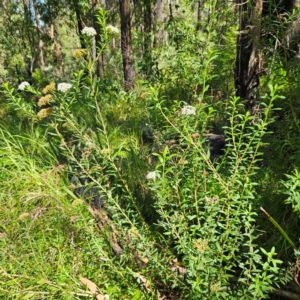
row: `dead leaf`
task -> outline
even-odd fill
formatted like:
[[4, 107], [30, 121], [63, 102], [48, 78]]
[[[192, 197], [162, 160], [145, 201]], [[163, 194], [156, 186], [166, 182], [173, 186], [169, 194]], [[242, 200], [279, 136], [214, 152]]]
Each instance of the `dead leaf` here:
[[199, 138], [200, 136], [200, 134], [198, 133], [193, 133], [191, 136], [193, 140], [195, 140]]
[[70, 219], [71, 224], [72, 223], [76, 222], [79, 217], [77, 216], [71, 216]]
[[132, 273], [141, 281], [144, 287], [147, 291], [149, 294], [151, 291], [150, 286], [146, 278], [140, 274], [136, 272]]
[[140, 256], [142, 257], [139, 257], [141, 261], [145, 264], [147, 264], [149, 261], [150, 260], [146, 257]]
[[178, 266], [174, 266], [169, 269], [174, 272], [175, 271], [177, 271], [179, 275], [185, 275], [187, 272], [186, 268]]
[[142, 93], [138, 96], [143, 99], [147, 97], [149, 94], [150, 96], [150, 92], [148, 91], [146, 91]]
[[81, 277], [80, 280], [83, 284], [87, 286], [90, 291], [95, 295], [96, 295], [96, 299], [99, 300], [106, 300], [107, 298], [106, 296], [101, 294], [100, 290], [93, 282], [88, 279], [84, 278]]
[[0, 232], [0, 239], [8, 237], [6, 236], [8, 235], [4, 232]]
[[179, 265], [178, 261], [175, 257], [175, 259], [173, 259], [169, 262], [170, 266], [170, 270], [172, 271], [176, 271], [181, 275], [185, 275], [187, 273], [187, 269]]
[[139, 260], [145, 264], [147, 264], [149, 261], [150, 260], [141, 253], [143, 252], [138, 251], [137, 253]]
[[123, 252], [123, 250], [120, 246], [117, 239], [117, 231], [112, 221], [107, 214], [106, 210], [101, 208], [92, 208], [89, 204], [88, 209], [93, 216], [95, 217], [97, 224], [98, 228], [102, 231], [101, 232], [105, 233], [111, 246], [115, 253], [119, 255]]
[[25, 218], [30, 216], [30, 214], [26, 212], [19, 215], [21, 216], [18, 217], [18, 221], [19, 220], [25, 219]]

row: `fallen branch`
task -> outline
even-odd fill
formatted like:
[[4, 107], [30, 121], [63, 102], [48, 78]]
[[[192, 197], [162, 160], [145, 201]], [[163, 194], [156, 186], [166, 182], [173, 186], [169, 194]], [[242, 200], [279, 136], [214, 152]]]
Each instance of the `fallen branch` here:
[[270, 291], [269, 294], [271, 294], [281, 297], [285, 299], [298, 300], [300, 300], [300, 295], [298, 294], [293, 293], [285, 290], [277, 289], [276, 290]]

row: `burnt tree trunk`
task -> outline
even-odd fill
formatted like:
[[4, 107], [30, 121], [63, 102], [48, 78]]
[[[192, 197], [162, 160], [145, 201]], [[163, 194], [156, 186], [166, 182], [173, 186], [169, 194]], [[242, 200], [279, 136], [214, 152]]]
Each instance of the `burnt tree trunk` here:
[[239, 32], [237, 40], [237, 51], [235, 73], [235, 81], [236, 95], [245, 101], [246, 107], [250, 112], [254, 116], [258, 108], [258, 103], [260, 79], [263, 70], [262, 63], [262, 53], [260, 47], [261, 24], [261, 20], [263, 4], [263, 0], [255, 0], [251, 1], [237, 0], [237, 4], [239, 11]]
[[131, 31], [130, 8], [130, 0], [120, 0], [120, 7], [121, 29], [121, 46], [123, 65], [123, 69], [125, 85], [125, 89], [132, 89], [134, 86], [134, 74], [133, 63], [132, 52]]

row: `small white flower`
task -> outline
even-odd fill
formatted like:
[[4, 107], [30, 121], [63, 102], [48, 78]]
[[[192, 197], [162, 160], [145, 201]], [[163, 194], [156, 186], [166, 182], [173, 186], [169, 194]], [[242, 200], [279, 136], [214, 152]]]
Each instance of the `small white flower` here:
[[24, 91], [26, 87], [26, 86], [30, 86], [30, 84], [26, 81], [22, 82], [18, 87], [18, 90]]
[[92, 27], [85, 27], [81, 32], [83, 33], [81, 34], [85, 34], [84, 35], [92, 37], [96, 35], [97, 34], [96, 30]]
[[106, 28], [107, 30], [113, 32], [111, 33], [118, 34], [119, 33], [119, 29], [118, 28], [111, 25], [108, 25]]
[[192, 106], [188, 105], [186, 106], [184, 106], [181, 111], [181, 114], [184, 115], [196, 115], [196, 108]]
[[155, 180], [156, 176], [156, 173], [154, 172], [150, 172], [146, 175], [146, 179], [149, 180]]
[[72, 87], [72, 84], [68, 83], [59, 83], [57, 86], [57, 90], [63, 92], [65, 92]]

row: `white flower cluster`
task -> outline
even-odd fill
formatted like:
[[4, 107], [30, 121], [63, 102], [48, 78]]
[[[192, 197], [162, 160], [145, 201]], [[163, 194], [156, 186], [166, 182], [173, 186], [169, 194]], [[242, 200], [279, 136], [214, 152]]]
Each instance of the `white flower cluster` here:
[[65, 92], [72, 87], [72, 84], [68, 83], [59, 83], [57, 87], [57, 90], [61, 92]]
[[181, 114], [184, 115], [196, 115], [196, 108], [192, 106], [188, 105], [186, 106], [184, 106], [181, 111]]
[[153, 170], [153, 172], [149, 172], [146, 176], [146, 179], [149, 180], [155, 180], [156, 176], [156, 174]]
[[26, 81], [22, 82], [18, 87], [18, 90], [24, 91], [26, 87], [26, 86], [30, 86], [30, 84]]
[[86, 27], [82, 30], [82, 34], [84, 34], [84, 35], [92, 37], [96, 35], [97, 34], [96, 30], [92, 27]]
[[119, 29], [118, 28], [111, 25], [108, 25], [106, 28], [107, 30], [115, 34], [118, 34], [119, 33]]

